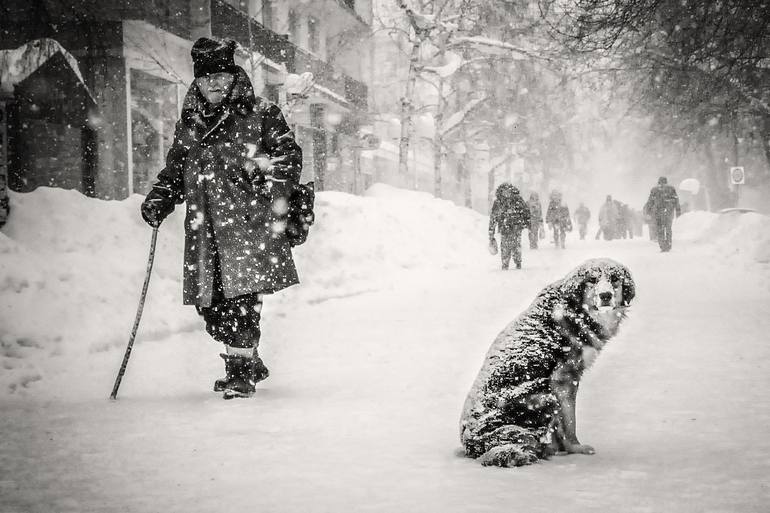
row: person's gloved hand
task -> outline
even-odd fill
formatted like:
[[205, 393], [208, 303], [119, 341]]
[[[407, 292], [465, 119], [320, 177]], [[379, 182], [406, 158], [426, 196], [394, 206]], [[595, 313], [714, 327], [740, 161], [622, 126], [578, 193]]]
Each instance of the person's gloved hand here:
[[140, 211], [143, 218], [151, 227], [158, 228], [163, 221], [173, 209], [173, 204], [165, 194], [158, 190], [153, 188], [146, 197], [140, 208]]

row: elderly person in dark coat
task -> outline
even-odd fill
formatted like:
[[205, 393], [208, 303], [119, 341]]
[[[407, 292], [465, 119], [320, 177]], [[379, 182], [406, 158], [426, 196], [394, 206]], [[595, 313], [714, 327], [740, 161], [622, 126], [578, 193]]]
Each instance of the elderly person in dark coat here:
[[289, 191], [300, 178], [302, 153], [279, 108], [256, 96], [246, 72], [234, 62], [235, 42], [201, 38], [192, 47], [195, 80], [187, 93], [164, 168], [142, 205], [141, 212], [146, 222], [156, 228], [178, 203], [186, 202], [183, 304], [195, 305], [206, 324], [206, 330], [215, 340], [224, 344], [225, 377], [214, 382], [214, 390], [224, 392], [224, 397], [249, 397], [255, 390], [255, 384], [268, 376], [268, 371], [257, 352], [263, 296], [299, 283], [286, 229]]

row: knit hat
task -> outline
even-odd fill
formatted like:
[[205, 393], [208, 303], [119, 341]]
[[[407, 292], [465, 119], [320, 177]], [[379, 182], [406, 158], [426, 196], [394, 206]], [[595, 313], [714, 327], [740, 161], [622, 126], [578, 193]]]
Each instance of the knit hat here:
[[205, 37], [201, 37], [194, 44], [191, 51], [194, 71], [194, 77], [197, 78], [211, 74], [220, 72], [235, 73], [236, 67], [234, 56], [236, 45], [235, 41], [228, 39], [214, 39]]

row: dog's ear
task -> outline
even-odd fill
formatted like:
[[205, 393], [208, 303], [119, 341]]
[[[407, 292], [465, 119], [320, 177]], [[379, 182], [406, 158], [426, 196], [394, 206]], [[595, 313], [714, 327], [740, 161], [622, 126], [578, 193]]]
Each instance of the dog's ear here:
[[624, 306], [629, 306], [632, 300], [635, 296], [635, 284], [630, 272], [627, 268], [623, 267], [621, 271], [622, 275], [621, 279], [623, 287], [623, 296], [622, 300]]
[[562, 296], [572, 308], [579, 311], [583, 301], [583, 297], [587, 279], [589, 279], [589, 273], [586, 268], [579, 268], [564, 278], [560, 287]]

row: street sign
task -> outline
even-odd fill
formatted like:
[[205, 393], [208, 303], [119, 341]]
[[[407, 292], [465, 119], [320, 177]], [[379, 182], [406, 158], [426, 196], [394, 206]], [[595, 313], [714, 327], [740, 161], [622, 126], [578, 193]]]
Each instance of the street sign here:
[[745, 184], [745, 174], [744, 167], [740, 166], [730, 167], [730, 181], [732, 185], [741, 185]]

